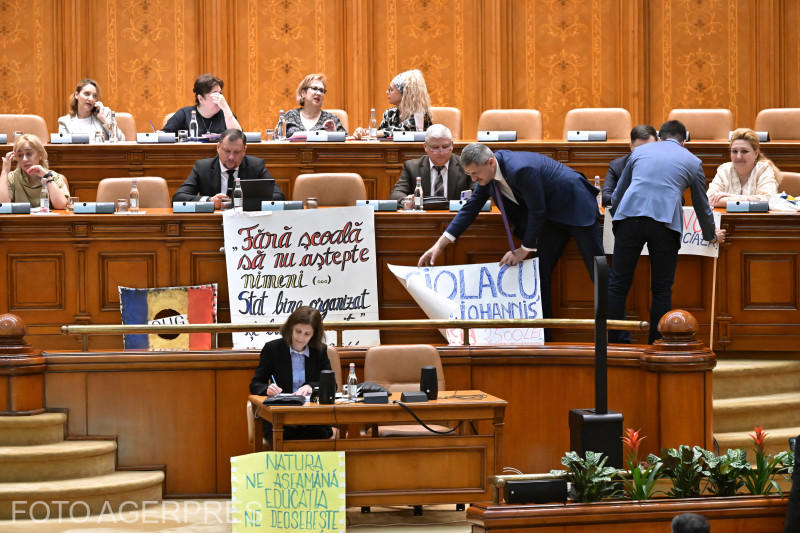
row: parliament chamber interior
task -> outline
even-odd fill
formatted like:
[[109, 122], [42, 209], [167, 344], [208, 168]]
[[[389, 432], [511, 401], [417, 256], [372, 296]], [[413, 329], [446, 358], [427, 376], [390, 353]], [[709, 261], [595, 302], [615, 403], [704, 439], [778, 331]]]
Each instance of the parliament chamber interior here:
[[[0, 462], [0, 529], [46, 531], [53, 519], [85, 521], [176, 501], [220, 502], [229, 509], [218, 531], [340, 531], [380, 525], [378, 509], [391, 508], [400, 531], [428, 530], [439, 509], [464, 532], [668, 531], [673, 518], [688, 511], [705, 517], [715, 532], [800, 530], [788, 461], [789, 439], [800, 435], [800, 214], [800, 49], [794, 37], [800, 6], [793, 2], [646, 0], [323, 0], [309, 4], [282, 0], [5, 0], [1, 4], [0, 207]], [[421, 297], [396, 269], [412, 269], [472, 205], [453, 184], [458, 169], [473, 196], [492, 200], [420, 276], [454, 266], [494, 264], [475, 284], [492, 298], [508, 296], [500, 262], [512, 239], [493, 166], [488, 186], [479, 177], [484, 161], [458, 158], [478, 142], [490, 148], [507, 179], [514, 156], [533, 153], [580, 181], [579, 195], [591, 190], [592, 216], [607, 238], [619, 221], [598, 192], [621, 157], [634, 159], [618, 183], [636, 178], [632, 127], [650, 125], [656, 130], [677, 119], [689, 133], [681, 153], [698, 161], [703, 195], [682, 187], [683, 251], [676, 258], [669, 311], [658, 323], [663, 339], [647, 342], [659, 260], [639, 257], [622, 312], [631, 343], [595, 342], [596, 291], [576, 236], [556, 252], [553, 270], [512, 281], [519, 294], [536, 285], [536, 317], [565, 319], [538, 342], [453, 342], [459, 327], [425, 324], [458, 316], [458, 310]], [[665, 465], [654, 497], [635, 505], [623, 487], [634, 466], [621, 440], [624, 427], [644, 434], [637, 458], [694, 445], [714, 456], [743, 448], [751, 470], [765, 454], [785, 459], [771, 473], [783, 492], [749, 493], [743, 480], [729, 497], [720, 496], [705, 473], [699, 499], [678, 498]], [[267, 450], [267, 457], [341, 454], [341, 507], [266, 496], [255, 515], [235, 509], [251, 478], [242, 473], [245, 457]], [[363, 230], [362, 258], [369, 272], [338, 263], [327, 282], [321, 265], [294, 264], [310, 246], [281, 250], [257, 268], [251, 257], [239, 284], [263, 278], [264, 313], [231, 282], [237, 243], [230, 218], [277, 223], [273, 247], [290, 232], [343, 241]], [[562, 458], [570, 451], [604, 450], [620, 476], [602, 501], [583, 504]], [[317, 333], [321, 323], [288, 319], [303, 302], [328, 321], [375, 320], [371, 331], [329, 336], [323, 359], [341, 396], [324, 402], [315, 338], [295, 344], [299, 325]], [[82, 326], [249, 323], [281, 326], [281, 364], [247, 327], [220, 331], [79, 333]], [[237, 195], [252, 165], [275, 180], [262, 212], [239, 212]], [[415, 210], [413, 188], [394, 194], [411, 167], [426, 176], [424, 197], [442, 200], [437, 209]], [[684, 252], [693, 237], [700, 241], [705, 214], [725, 233], [711, 256]], [[314, 400], [298, 406], [269, 401], [282, 382], [315, 389]], [[704, 190], [746, 164], [751, 175], [731, 180], [727, 206]], [[548, 207], [554, 189], [541, 189], [527, 220], [563, 220]], [[433, 366], [439, 392], [413, 403], [421, 368]], [[153, 291], [176, 287], [186, 302], [158, 315]], [[365, 396], [389, 391], [387, 406], [348, 399], [351, 368]], [[369, 312], [329, 313], [345, 299], [322, 296], [352, 289], [347, 304]], [[325, 426], [325, 438], [291, 437], [293, 429]], [[774, 185], [756, 190], [754, 175], [765, 168]], [[510, 248], [530, 252], [518, 224]], [[304, 299], [272, 305], [305, 283]], [[223, 186], [204, 193], [204, 171], [220, 180]], [[145, 306], [141, 321], [123, 322], [135, 305]], [[549, 279], [550, 298], [541, 301], [540, 274]], [[603, 246], [614, 279], [614, 243]], [[185, 518], [159, 521], [164, 528], [189, 524]], [[531, 200], [518, 191], [512, 210]], [[191, 291], [213, 286], [209, 300]], [[122, 302], [126, 289], [144, 298]], [[318, 467], [305, 465], [295, 472], [302, 477]], [[445, 192], [436, 194], [436, 172]]]

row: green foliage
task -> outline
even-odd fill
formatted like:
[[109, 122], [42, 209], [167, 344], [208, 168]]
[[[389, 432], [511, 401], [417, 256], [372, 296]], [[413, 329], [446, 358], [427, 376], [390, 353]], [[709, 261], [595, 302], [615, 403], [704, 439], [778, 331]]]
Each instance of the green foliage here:
[[557, 474], [566, 473], [567, 479], [572, 485], [577, 500], [584, 503], [598, 501], [602, 498], [615, 496], [619, 491], [617, 484], [613, 479], [617, 472], [617, 468], [604, 466], [608, 458], [601, 453], [586, 451], [585, 458], [573, 451], [569, 451], [561, 458], [561, 463], [567, 468], [567, 472], [559, 471], [552, 471]]
[[670, 448], [662, 451], [665, 475], [671, 479], [673, 486], [667, 495], [673, 498], [691, 498], [700, 496], [700, 484], [704, 477], [706, 466], [702, 448], [698, 446], [690, 447], [682, 444], [679, 448]]
[[636, 500], [644, 500], [652, 498], [657, 480], [663, 476], [663, 464], [660, 458], [653, 454], [649, 454], [646, 461], [631, 466], [630, 471], [630, 477], [623, 481], [624, 490], [626, 497]]
[[709, 491], [716, 496], [733, 496], [745, 484], [744, 479], [750, 470], [750, 466], [747, 460], [745, 449], [728, 449], [726, 454], [718, 456], [707, 450], [701, 450], [706, 466], [705, 476], [707, 476]]
[[756, 495], [768, 495], [772, 493], [773, 489], [782, 496], [782, 492], [774, 477], [778, 474], [785, 473], [788, 469], [787, 463], [794, 460], [789, 458], [789, 452], [786, 451], [780, 452], [773, 456], [764, 453], [757, 448], [755, 468], [749, 469], [744, 478], [744, 485], [751, 494]]

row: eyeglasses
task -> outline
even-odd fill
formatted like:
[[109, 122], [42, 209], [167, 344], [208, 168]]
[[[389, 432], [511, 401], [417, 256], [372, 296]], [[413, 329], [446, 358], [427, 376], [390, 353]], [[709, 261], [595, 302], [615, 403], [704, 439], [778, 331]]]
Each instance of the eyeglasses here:
[[452, 150], [453, 146], [452, 144], [447, 146], [441, 147], [433, 147], [426, 144], [427, 145], [425, 145], [428, 150], [432, 152], [439, 153], [446, 152]]
[[324, 87], [320, 87], [312, 86], [307, 88], [308, 91], [313, 91], [321, 94], [325, 94], [327, 92], [325, 88]]

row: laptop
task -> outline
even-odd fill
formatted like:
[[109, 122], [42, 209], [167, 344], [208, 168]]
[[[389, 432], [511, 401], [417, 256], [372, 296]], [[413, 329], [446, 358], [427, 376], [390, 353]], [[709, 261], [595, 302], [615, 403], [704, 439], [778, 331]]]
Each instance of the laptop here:
[[[243, 207], [244, 211], [261, 211], [261, 201], [269, 201], [273, 200], [273, 196], [275, 185], [275, 179], [254, 179], [250, 180], [240, 180], [243, 193]], [[228, 196], [232, 198], [232, 185], [227, 192]]]

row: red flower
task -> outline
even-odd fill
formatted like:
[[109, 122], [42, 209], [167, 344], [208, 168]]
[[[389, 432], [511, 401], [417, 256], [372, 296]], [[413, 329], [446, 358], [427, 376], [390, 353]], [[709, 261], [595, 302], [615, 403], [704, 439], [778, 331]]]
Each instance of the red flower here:
[[625, 434], [622, 438], [623, 444], [630, 450], [629, 463], [633, 465], [638, 462], [638, 453], [641, 442], [646, 436], [639, 436], [640, 430], [634, 430], [631, 428], [626, 428]]
[[754, 429], [754, 433], [748, 435], [753, 441], [757, 446], [762, 454], [765, 452], [765, 446], [764, 442], [768, 434], [763, 430], [763, 426], [755, 426]]

